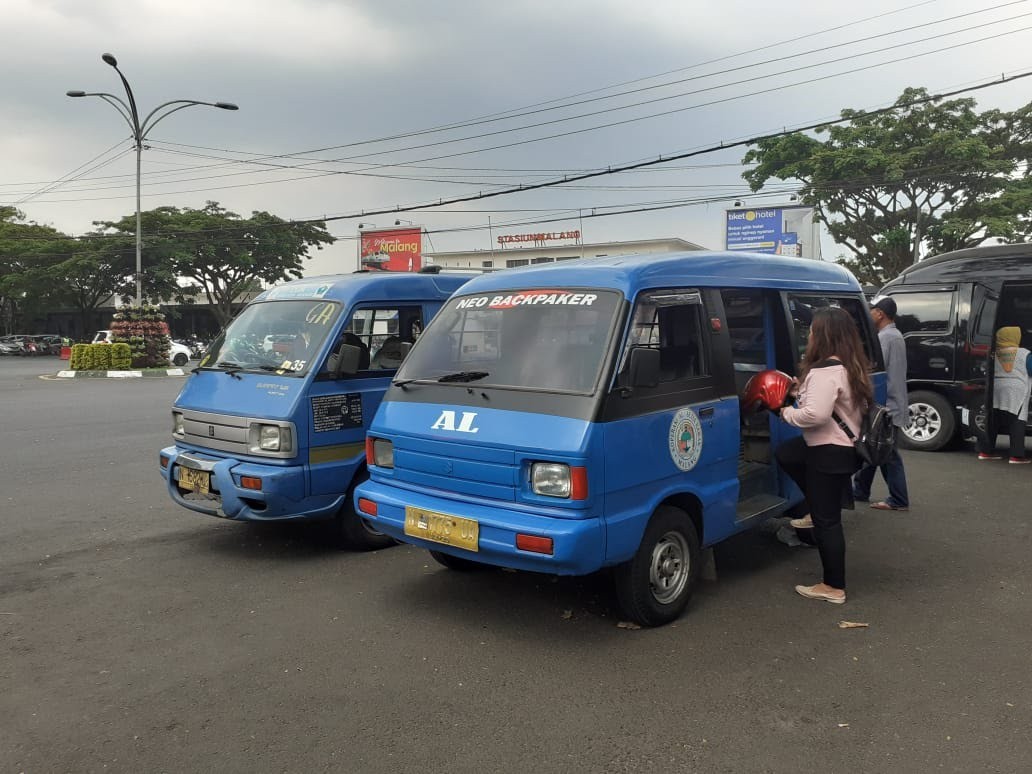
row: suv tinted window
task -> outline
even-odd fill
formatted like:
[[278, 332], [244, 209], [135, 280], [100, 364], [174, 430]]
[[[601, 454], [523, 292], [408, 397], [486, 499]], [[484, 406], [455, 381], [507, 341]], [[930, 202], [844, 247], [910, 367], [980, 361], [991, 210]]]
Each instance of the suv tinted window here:
[[920, 332], [948, 332], [951, 328], [953, 300], [953, 291], [935, 291], [933, 292], [921, 292], [899, 293], [892, 296], [897, 305], [896, 326], [902, 333]]

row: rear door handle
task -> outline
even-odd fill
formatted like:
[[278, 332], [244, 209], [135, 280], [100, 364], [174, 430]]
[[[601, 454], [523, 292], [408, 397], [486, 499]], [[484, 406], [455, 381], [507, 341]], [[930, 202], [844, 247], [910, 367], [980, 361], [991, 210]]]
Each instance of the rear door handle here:
[[714, 416], [715, 411], [714, 407], [709, 407], [700, 409], [698, 413], [700, 418], [710, 418]]
[[937, 368], [947, 368], [947, 362], [945, 358], [930, 358], [928, 362], [930, 367]]

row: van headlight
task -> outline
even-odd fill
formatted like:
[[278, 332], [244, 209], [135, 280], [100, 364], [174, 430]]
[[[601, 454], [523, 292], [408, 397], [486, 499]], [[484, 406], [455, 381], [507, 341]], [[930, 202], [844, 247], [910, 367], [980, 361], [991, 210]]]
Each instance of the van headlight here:
[[538, 495], [561, 498], [569, 498], [571, 494], [571, 478], [569, 465], [558, 463], [547, 463], [539, 462], [533, 464], [531, 468], [531, 479], [532, 491]]
[[254, 454], [269, 453], [284, 453], [292, 451], [292, 441], [290, 429], [285, 426], [255, 423], [250, 425], [248, 433], [248, 440], [249, 452]]
[[183, 412], [172, 411], [173, 427], [172, 433], [174, 437], [179, 438], [184, 437], [185, 433], [183, 417]]

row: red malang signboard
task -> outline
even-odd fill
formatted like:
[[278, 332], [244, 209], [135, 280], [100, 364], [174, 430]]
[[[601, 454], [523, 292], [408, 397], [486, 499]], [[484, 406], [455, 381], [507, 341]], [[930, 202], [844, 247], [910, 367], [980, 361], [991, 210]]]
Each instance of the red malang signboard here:
[[422, 266], [421, 245], [422, 228], [418, 227], [404, 227], [371, 231], [361, 231], [360, 236], [360, 263], [363, 268], [379, 269], [400, 272], [418, 272]]

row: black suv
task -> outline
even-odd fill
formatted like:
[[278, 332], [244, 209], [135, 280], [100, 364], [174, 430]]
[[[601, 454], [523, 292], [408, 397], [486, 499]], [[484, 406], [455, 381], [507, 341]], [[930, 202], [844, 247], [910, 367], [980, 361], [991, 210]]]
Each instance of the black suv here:
[[912, 266], [883, 288], [880, 295], [890, 295], [896, 302], [898, 311], [896, 322], [906, 341], [908, 362], [909, 421], [904, 431], [903, 444], [914, 449], [939, 450], [959, 435], [970, 438], [984, 431], [987, 417], [984, 407], [992, 388], [994, 331], [1003, 326], [1019, 326], [1023, 332], [1023, 347], [1032, 348], [1032, 243], [966, 249], [933, 257]]

